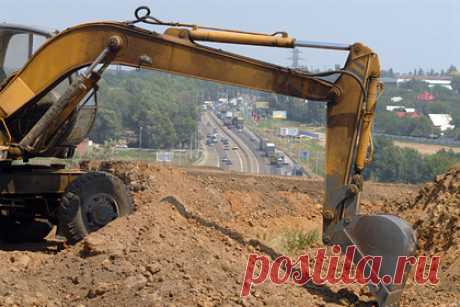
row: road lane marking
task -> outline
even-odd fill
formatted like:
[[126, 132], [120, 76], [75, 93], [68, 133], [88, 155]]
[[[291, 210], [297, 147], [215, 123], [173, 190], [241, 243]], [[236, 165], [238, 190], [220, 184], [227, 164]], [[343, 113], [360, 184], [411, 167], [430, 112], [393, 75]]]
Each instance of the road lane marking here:
[[244, 172], [243, 160], [242, 160], [241, 156], [237, 150], [234, 151], [238, 157], [240, 164], [241, 173], [242, 172]]
[[[219, 121], [214, 115], [207, 111], [206, 116], [210, 120], [222, 134], [226, 136], [242, 149], [244, 153], [246, 153], [248, 168], [247, 172], [254, 173], [252, 163], [253, 165], [253, 161], [256, 161], [255, 166], [257, 175], [260, 171], [259, 160], [257, 159], [252, 151], [248, 147], [244, 141], [238, 136], [229, 129], [221, 125]], [[240, 168], [243, 173], [244, 171], [244, 165], [243, 160], [239, 152], [237, 150], [236, 153], [240, 162]]]

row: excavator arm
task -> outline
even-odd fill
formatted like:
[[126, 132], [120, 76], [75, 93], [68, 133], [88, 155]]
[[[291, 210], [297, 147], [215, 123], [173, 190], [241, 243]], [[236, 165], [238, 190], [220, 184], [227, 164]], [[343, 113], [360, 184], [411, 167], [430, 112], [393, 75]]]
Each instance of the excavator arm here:
[[[411, 227], [396, 217], [384, 215], [362, 216], [358, 214], [359, 195], [362, 189], [362, 172], [368, 158], [372, 121], [379, 88], [380, 67], [377, 55], [363, 44], [344, 45], [304, 42], [297, 41], [284, 33], [278, 33], [273, 35], [207, 28], [175, 23], [165, 23], [147, 15], [141, 16], [137, 10], [137, 21], [123, 23], [107, 22], [84, 24], [67, 29], [49, 40], [38, 50], [25, 66], [4, 84], [0, 92], [0, 118], [3, 123], [0, 148], [3, 157], [9, 159], [33, 157], [52, 145], [50, 141], [77, 108], [82, 99], [94, 88], [107, 65], [116, 64], [139, 68], [159, 70], [186, 76], [327, 103], [326, 186], [326, 197], [323, 212], [323, 241], [327, 244], [340, 244], [344, 250], [349, 245], [357, 245], [356, 261], [367, 255], [383, 255], [384, 259], [380, 276], [387, 275], [394, 276], [397, 257], [412, 255], [415, 251], [415, 238]], [[201, 41], [291, 48], [298, 47], [323, 48], [348, 51], [349, 55], [343, 68], [331, 73], [315, 75], [278, 66], [198, 44]], [[54, 88], [58, 83], [84, 67], [88, 67], [85, 73], [78, 77], [67, 91], [48, 110], [24, 136], [10, 130], [9, 120], [22, 110], [36, 103]], [[369, 286], [382, 306], [398, 304], [403, 285], [381, 284]], [[161, 34], [134, 26], [140, 22], [173, 26]], [[320, 77], [335, 73], [338, 77], [335, 82], [326, 81]]]

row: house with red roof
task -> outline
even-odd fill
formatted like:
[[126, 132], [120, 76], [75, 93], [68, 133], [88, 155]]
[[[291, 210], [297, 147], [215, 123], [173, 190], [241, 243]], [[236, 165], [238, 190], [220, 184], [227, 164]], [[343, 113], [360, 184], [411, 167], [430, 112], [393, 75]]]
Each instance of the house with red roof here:
[[426, 92], [423, 92], [416, 97], [417, 100], [419, 101], [432, 102], [436, 100], [435, 96], [434, 95], [430, 93], [425, 91]]
[[404, 118], [408, 118], [417, 119], [421, 117], [422, 115], [420, 113], [414, 112], [394, 112], [394, 113], [397, 117], [401, 119]]

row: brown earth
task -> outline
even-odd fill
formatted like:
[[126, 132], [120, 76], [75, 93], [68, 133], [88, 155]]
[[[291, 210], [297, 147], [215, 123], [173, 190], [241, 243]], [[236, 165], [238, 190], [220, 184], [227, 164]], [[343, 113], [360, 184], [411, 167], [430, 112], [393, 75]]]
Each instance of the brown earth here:
[[409, 284], [405, 297], [414, 305], [426, 304], [428, 300], [434, 304], [451, 304], [455, 306], [460, 306], [460, 168], [453, 168], [446, 173], [435, 178], [434, 182], [425, 184], [415, 197], [390, 201], [387, 204], [386, 210], [401, 216], [412, 224], [417, 232], [420, 255], [441, 256], [441, 271], [439, 275], [440, 283], [435, 286], [416, 287]]
[[460, 153], [460, 147], [454, 146], [447, 146], [432, 144], [415, 143], [409, 142], [398, 141], [394, 141], [394, 144], [402, 148], [409, 148], [414, 149], [420, 152], [421, 154], [425, 155], [429, 155], [434, 154], [441, 150], [451, 150], [455, 152], [456, 153]]
[[[248, 255], [254, 251], [274, 257], [280, 253], [297, 254], [286, 246], [286, 240], [291, 232], [321, 231], [322, 182], [299, 178], [255, 176], [198, 168], [182, 169], [139, 162], [91, 162], [83, 166], [89, 169], [100, 169], [112, 172], [126, 182], [133, 195], [136, 211], [130, 216], [118, 219], [103, 229], [89, 236], [77, 245], [57, 251], [52, 243], [29, 245], [0, 245], [0, 261], [4, 264], [0, 268], [0, 306], [240, 306], [325, 306], [372, 305], [371, 299], [362, 287], [327, 286], [323, 287], [308, 286], [303, 288], [291, 285], [277, 286], [268, 283], [252, 288], [250, 298], [240, 298], [241, 285]], [[414, 204], [410, 199], [414, 199], [418, 187], [405, 185], [367, 184], [361, 209], [365, 212], [396, 212], [406, 217], [416, 225], [427, 253], [442, 251], [454, 261], [458, 237], [449, 235], [452, 223], [458, 223], [458, 207], [449, 210], [450, 198], [434, 197], [444, 200], [445, 212], [453, 218], [440, 218], [428, 203], [431, 195], [447, 192], [455, 196], [454, 180], [444, 189], [434, 189], [446, 180], [439, 179], [432, 190], [424, 188]], [[460, 263], [452, 261], [442, 267], [446, 282], [437, 287], [416, 287], [411, 284], [403, 299], [403, 305], [435, 306], [459, 301]], [[319, 246], [320, 242], [314, 242], [311, 247]], [[446, 243], [446, 237], [454, 239]]]

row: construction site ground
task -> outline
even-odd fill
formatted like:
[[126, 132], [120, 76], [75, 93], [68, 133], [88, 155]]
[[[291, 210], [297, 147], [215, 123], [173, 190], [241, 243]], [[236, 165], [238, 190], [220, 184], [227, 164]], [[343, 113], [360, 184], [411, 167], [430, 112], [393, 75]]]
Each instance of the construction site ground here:
[[[290, 284], [279, 286], [268, 283], [254, 287], [249, 298], [240, 298], [240, 291], [249, 253], [294, 255], [312, 251], [291, 251], [286, 246], [286, 238], [293, 232], [320, 232], [322, 227], [321, 206], [323, 195], [323, 182], [300, 178], [246, 175], [209, 168], [192, 168], [184, 169], [140, 162], [101, 162], [91, 161], [82, 166], [88, 169], [109, 171], [120, 177], [129, 187], [135, 203], [135, 211], [132, 215], [118, 219], [74, 246], [68, 246], [58, 251], [52, 242], [12, 244], [2, 243], [0, 251], [0, 306], [332, 306], [372, 306], [372, 300], [365, 287], [336, 285], [299, 287]], [[360, 210], [367, 212], [391, 212], [408, 219], [416, 228], [420, 237], [420, 254], [442, 255], [441, 283], [435, 286], [416, 286], [410, 281], [402, 299], [402, 306], [456, 306], [460, 300], [460, 267], [459, 236], [460, 170], [454, 170], [425, 186], [367, 183]], [[321, 246], [319, 240], [311, 245], [311, 249]]]

